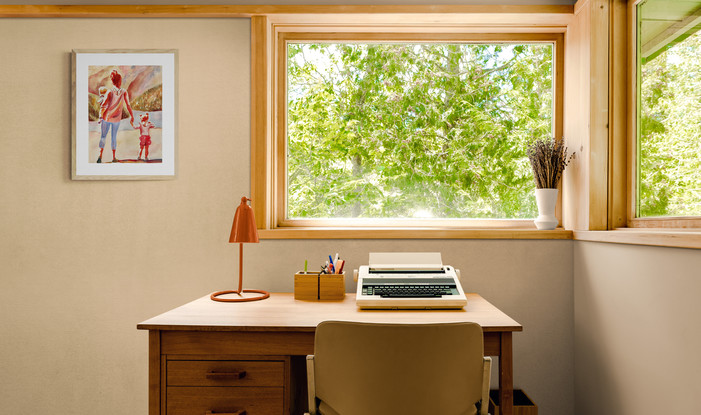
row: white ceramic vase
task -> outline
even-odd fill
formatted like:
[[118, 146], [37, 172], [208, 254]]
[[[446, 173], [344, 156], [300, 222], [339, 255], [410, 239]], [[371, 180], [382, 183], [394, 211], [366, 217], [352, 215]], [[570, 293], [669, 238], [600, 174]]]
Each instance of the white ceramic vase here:
[[536, 200], [538, 208], [539, 216], [534, 222], [538, 230], [552, 230], [556, 228], [558, 224], [558, 221], [555, 215], [555, 210], [557, 199], [558, 189], [546, 188], [544, 189], [536, 189], [535, 192]]

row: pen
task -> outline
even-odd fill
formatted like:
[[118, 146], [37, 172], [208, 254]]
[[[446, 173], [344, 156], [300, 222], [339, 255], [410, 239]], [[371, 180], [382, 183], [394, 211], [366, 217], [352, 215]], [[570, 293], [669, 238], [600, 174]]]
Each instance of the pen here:
[[307, 273], [307, 270], [308, 262], [305, 258], [304, 269], [304, 273]]
[[338, 269], [338, 265], [339, 257], [338, 251], [335, 255], [335, 257], [333, 263], [335, 268]]

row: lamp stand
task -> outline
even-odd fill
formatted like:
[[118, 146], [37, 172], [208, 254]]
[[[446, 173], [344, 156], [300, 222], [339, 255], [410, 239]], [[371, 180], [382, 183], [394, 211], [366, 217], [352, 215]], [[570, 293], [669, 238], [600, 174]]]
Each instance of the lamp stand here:
[[[210, 295], [210, 299], [214, 301], [225, 302], [242, 302], [262, 300], [267, 298], [271, 295], [267, 291], [251, 289], [243, 290], [242, 287], [243, 255], [243, 243], [240, 243], [239, 256], [239, 279], [238, 290], [228, 290], [215, 292]], [[240, 296], [240, 298], [218, 298], [218, 296], [226, 294], [236, 294]], [[246, 293], [256, 293], [261, 294], [260, 296], [250, 297], [241, 297], [241, 292]]]

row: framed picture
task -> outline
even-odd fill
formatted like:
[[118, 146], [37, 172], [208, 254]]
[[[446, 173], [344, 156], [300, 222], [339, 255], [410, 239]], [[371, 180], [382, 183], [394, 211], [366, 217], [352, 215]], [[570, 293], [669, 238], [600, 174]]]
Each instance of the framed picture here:
[[139, 180], [172, 179], [176, 176], [177, 50], [73, 50], [72, 80], [72, 179], [77, 180]]

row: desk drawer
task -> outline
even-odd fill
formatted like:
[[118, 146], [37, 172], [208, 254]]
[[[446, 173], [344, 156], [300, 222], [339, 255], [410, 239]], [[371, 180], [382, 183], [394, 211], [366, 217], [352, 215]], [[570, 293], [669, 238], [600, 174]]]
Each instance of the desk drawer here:
[[284, 362], [280, 361], [222, 361], [213, 360], [209, 361], [167, 361], [167, 386], [284, 386]]
[[216, 414], [235, 414], [244, 411], [246, 415], [281, 415], [283, 411], [283, 387], [167, 387], [167, 400], [166, 415], [205, 415], [209, 413]]

